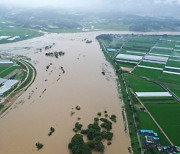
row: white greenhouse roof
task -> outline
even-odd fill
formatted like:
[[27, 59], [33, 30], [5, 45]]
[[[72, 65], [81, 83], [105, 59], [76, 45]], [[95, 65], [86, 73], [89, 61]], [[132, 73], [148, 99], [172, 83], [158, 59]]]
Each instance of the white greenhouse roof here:
[[117, 62], [121, 62], [128, 63], [137, 64], [137, 62], [129, 61], [124, 60], [116, 59]]
[[140, 54], [145, 55], [147, 53], [143, 52], [133, 51], [125, 51], [128, 53]]
[[141, 60], [143, 56], [139, 56], [126, 54], [119, 54], [115, 57], [118, 59], [132, 60], [137, 61]]
[[111, 52], [115, 52], [119, 51], [119, 49], [109, 48], [107, 48], [107, 51]]
[[159, 56], [168, 57], [171, 55], [164, 54], [160, 53], [162, 54], [153, 53], [149, 53], [149, 55], [155, 56]]
[[0, 64], [13, 64], [13, 62], [9, 60], [3, 60], [5, 59], [1, 60], [0, 59]]
[[7, 79], [0, 78], [0, 84], [4, 83]]
[[173, 50], [173, 48], [161, 47], [154, 47], [154, 49], [162, 49], [169, 50]]
[[163, 71], [163, 73], [171, 74], [180, 75], [180, 73], [176, 72], [168, 71]]
[[161, 62], [165, 62], [166, 63], [168, 59], [167, 57], [153, 56], [147, 55], [143, 58], [146, 60], [155, 61]]
[[12, 36], [0, 36], [0, 40], [9, 38], [10, 37]]
[[178, 67], [165, 66], [165, 68], [173, 69], [180, 70], [180, 68]]
[[136, 92], [136, 95], [139, 97], [171, 97], [172, 95], [168, 92]]
[[18, 80], [8, 80], [4, 82], [2, 87], [0, 87], [0, 95], [2, 95], [7, 91], [11, 89], [12, 87], [18, 83]]

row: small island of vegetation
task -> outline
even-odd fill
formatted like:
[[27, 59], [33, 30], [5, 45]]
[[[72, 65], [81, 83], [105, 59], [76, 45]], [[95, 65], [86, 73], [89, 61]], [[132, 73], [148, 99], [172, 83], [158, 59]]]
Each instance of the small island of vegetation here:
[[[68, 146], [72, 153], [75, 154], [91, 154], [93, 150], [94, 151], [100, 152], [104, 152], [105, 148], [104, 143], [106, 139], [107, 141], [107, 145], [109, 146], [112, 144], [113, 132], [111, 132], [112, 128], [113, 121], [116, 121], [116, 115], [111, 115], [109, 119], [105, 116], [107, 113], [108, 112], [104, 112], [104, 114], [105, 118], [101, 118], [101, 112], [99, 112], [97, 113], [98, 117], [95, 117], [93, 123], [92, 123], [88, 125], [87, 129], [82, 129], [83, 125], [78, 122], [75, 123], [75, 128], [73, 128], [73, 129], [76, 134], [72, 137], [71, 141]], [[87, 137], [87, 141], [85, 141], [83, 137]]]

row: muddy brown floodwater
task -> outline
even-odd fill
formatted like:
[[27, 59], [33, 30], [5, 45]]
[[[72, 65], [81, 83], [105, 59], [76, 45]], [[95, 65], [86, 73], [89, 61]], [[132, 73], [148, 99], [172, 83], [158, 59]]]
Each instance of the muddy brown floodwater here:
[[[98, 32], [94, 33], [59, 34], [47, 34], [41, 37], [15, 43], [0, 45], [1, 53], [5, 53], [29, 56], [32, 60], [32, 64], [37, 68], [37, 76], [34, 82], [27, 91], [25, 91], [3, 115], [1, 115], [0, 124], [0, 154], [69, 154], [68, 145], [74, 133], [72, 129], [79, 116], [81, 118], [80, 122], [86, 127], [93, 119], [96, 116], [97, 112], [107, 110], [111, 114], [117, 114], [117, 122], [113, 128], [114, 136], [112, 145], [108, 147], [106, 145], [105, 154], [124, 154], [128, 153], [128, 147], [130, 147], [130, 141], [128, 133], [125, 133], [122, 115], [122, 103], [118, 96], [116, 78], [114, 71], [110, 65], [106, 60], [100, 48], [98, 42], [94, 39], [97, 35], [104, 32]], [[37, 49], [55, 43], [55, 45], [46, 52], [55, 51], [65, 51], [65, 56], [58, 58], [44, 56], [46, 51], [43, 49], [41, 53]], [[44, 144], [44, 148], [39, 151], [36, 150], [35, 143], [40, 142]], [[51, 126], [55, 128], [55, 132], [52, 136], [48, 137], [49, 130]], [[86, 38], [94, 42], [90, 44], [87, 44], [83, 41], [81, 41]], [[106, 70], [108, 75], [104, 76], [101, 74], [102, 70]], [[75, 108], [77, 105], [81, 107], [81, 111], [76, 111]], [[52, 64], [46, 72], [46, 66], [51, 63]], [[61, 68], [62, 66], [65, 71], [64, 74]], [[71, 116], [72, 111], [76, 113]], [[133, 32], [127, 32], [131, 34]]]

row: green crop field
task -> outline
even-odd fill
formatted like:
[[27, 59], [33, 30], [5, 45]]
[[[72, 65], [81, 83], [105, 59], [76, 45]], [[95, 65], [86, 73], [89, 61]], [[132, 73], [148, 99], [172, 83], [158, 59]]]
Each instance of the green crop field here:
[[0, 73], [0, 77], [3, 78], [7, 76], [7, 75], [20, 68], [20, 66], [13, 66]]
[[126, 63], [120, 62], [116, 62], [119, 67], [121, 67], [134, 68], [135, 66], [135, 64]]
[[[165, 41], [160, 41], [155, 45], [158, 47], [172, 48], [174, 48], [176, 43], [175, 41], [171, 41], [163, 40]], [[170, 37], [169, 39], [171, 39]]]
[[175, 104], [179, 102], [172, 97], [160, 97], [156, 98], [152, 97], [154, 98], [150, 97], [152, 98], [141, 98], [140, 100], [145, 104], [146, 103], [161, 104]]
[[155, 54], [168, 55], [172, 55], [173, 53], [173, 51], [172, 50], [164, 49], [159, 49], [153, 48], [155, 49], [151, 50], [151, 53]]
[[[180, 51], [172, 50], [176, 47], [176, 49], [180, 50], [180, 48], [176, 45], [180, 46], [180, 42], [176, 42], [180, 40], [180, 36], [170, 36], [166, 35], [160, 36], [152, 36], [132, 35], [130, 36], [124, 36], [123, 42], [119, 40], [122, 45], [123, 43], [122, 49], [118, 52], [122, 54], [135, 55], [141, 55], [141, 56], [154, 54], [157, 57], [168, 57], [168, 61], [163, 63], [157, 59], [153, 59], [148, 62], [142, 60], [138, 63], [133, 64], [129, 64], [124, 62], [114, 62], [118, 59], [112, 59], [112, 63], [119, 67], [116, 68], [124, 67], [135, 68], [131, 73], [125, 73], [122, 71], [124, 78], [126, 82], [127, 91], [123, 90], [126, 94], [128, 90], [130, 92], [167, 92], [170, 90], [171, 93], [174, 93], [172, 97], [145, 97], [137, 99], [132, 94], [129, 94], [129, 99], [130, 97], [132, 107], [135, 111], [134, 112], [137, 124], [139, 129], [148, 129], [153, 130], [159, 134], [160, 140], [161, 145], [170, 145], [170, 143], [147, 112], [141, 112], [139, 107], [141, 106], [140, 101], [145, 105], [152, 115], [156, 120], [159, 125], [170, 139], [176, 146], [180, 145], [180, 138], [179, 134], [180, 130], [180, 104], [177, 97], [180, 97], [180, 74], [172, 74], [175, 73], [179, 73], [180, 63]], [[132, 134], [131, 139], [132, 143], [136, 143], [135, 140], [139, 140]], [[108, 40], [106, 46], [110, 45], [113, 40], [113, 35], [111, 35], [111, 39]], [[140, 135], [142, 144], [144, 147], [143, 135]], [[128, 98], [123, 98], [124, 102], [127, 102]], [[163, 71], [169, 71], [173, 73], [171, 74], [167, 73]], [[153, 68], [144, 68], [140, 66], [151, 67]], [[155, 68], [159, 68], [163, 70], [152, 69]], [[130, 131], [131, 130], [132, 126], [129, 125]], [[133, 61], [131, 60], [122, 60], [123, 61]], [[129, 114], [128, 115], [128, 119], [130, 119]], [[176, 67], [174, 68], [167, 68], [170, 67]], [[152, 47], [158, 47], [153, 49]], [[127, 106], [125, 110], [128, 110]], [[115, 37], [117, 42], [117, 37]], [[174, 48], [170, 50], [169, 48]], [[106, 54], [112, 55], [108, 53]], [[170, 55], [169, 57], [166, 55]], [[132, 122], [132, 118], [130, 121]], [[130, 111], [126, 112], [129, 113]], [[173, 96], [176, 95], [176, 97]]]
[[169, 137], [175, 145], [180, 145], [180, 139], [179, 135], [180, 129], [180, 104], [145, 104], [145, 105], [148, 109], [153, 115], [154, 117], [160, 125], [165, 132]]
[[175, 61], [168, 60], [167, 64], [165, 65], [173, 67], [179, 67], [180, 69], [180, 60], [179, 62]]
[[165, 85], [179, 97], [180, 97], [180, 83], [179, 82], [177, 83], [165, 83]]
[[140, 51], [144, 52], [148, 52], [151, 48], [153, 45], [147, 45], [146, 43], [134, 42], [129, 42], [125, 43], [125, 45], [123, 47], [123, 49], [131, 50], [135, 50], [140, 52]]
[[2, 27], [1, 26], [0, 31], [1, 36], [11, 36], [9, 37], [21, 36], [21, 38], [19, 39], [12, 40], [2, 39], [0, 40], [0, 44], [14, 42], [26, 39], [29, 39], [35, 37], [42, 36], [43, 34], [35, 30], [28, 29], [24, 28], [14, 28]]
[[9, 67], [11, 66], [0, 66], [0, 72], [1, 72], [8, 68]]
[[167, 71], [176, 73], [180, 73], [180, 69], [172, 68], [165, 68], [164, 71]]
[[160, 79], [160, 81], [164, 82], [167, 83], [165, 82], [169, 83], [173, 83], [180, 84], [180, 76], [175, 74], [163, 73]]
[[30, 63], [26, 62], [23, 61], [28, 68], [29, 70], [29, 74], [25, 82], [19, 86], [16, 90], [16, 92], [27, 86], [28, 86], [28, 85], [31, 81], [33, 77], [33, 75], [36, 76], [36, 70], [35, 69]]
[[140, 78], [132, 74], [125, 74], [126, 81], [131, 88], [132, 88], [134, 92], [157, 92], [155, 91], [160, 92], [165, 92], [165, 90], [163, 88], [156, 84], [152, 82], [146, 80], [142, 78]]
[[134, 36], [130, 39], [131, 41], [144, 42], [151, 44], [155, 44], [158, 40], [159, 42], [159, 40], [161, 37], [162, 36], [152, 35], [146, 36], [140, 35], [136, 35]]
[[170, 145], [170, 143], [168, 141], [157, 126], [152, 119], [147, 113], [142, 112], [138, 111], [140, 112], [137, 112], [138, 120], [139, 129], [146, 129], [153, 130], [158, 133], [160, 139], [160, 143], [163, 145]]
[[142, 68], [136, 67], [134, 71], [132, 72], [140, 76], [143, 76], [153, 80], [156, 80], [161, 76], [162, 72], [161, 70], [157, 70], [145, 68]]
[[151, 62], [147, 62], [143, 61], [138, 65], [147, 66], [159, 68], [164, 68], [165, 64], [160, 64]]

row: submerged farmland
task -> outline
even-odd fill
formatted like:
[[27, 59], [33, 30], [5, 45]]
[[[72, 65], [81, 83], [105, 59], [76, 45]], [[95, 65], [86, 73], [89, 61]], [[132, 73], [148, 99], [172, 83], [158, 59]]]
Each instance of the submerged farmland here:
[[[18, 154], [23, 153], [34, 154], [38, 153], [49, 154], [56, 154], [60, 153], [67, 154], [71, 153], [68, 146], [74, 134], [73, 128], [75, 123], [78, 122], [85, 128], [92, 122], [98, 112], [104, 112], [106, 111], [117, 116], [117, 121], [112, 130], [114, 136], [112, 140], [112, 144], [107, 141], [103, 141], [105, 154], [113, 153], [114, 154], [119, 154], [119, 150], [124, 154], [129, 153], [130, 147], [131, 147], [129, 137], [128, 131], [124, 131], [125, 128], [122, 113], [122, 103], [117, 92], [116, 77], [114, 71], [111, 66], [106, 60], [95, 37], [98, 33], [78, 33], [76, 34], [47, 34], [41, 37], [9, 44], [0, 45], [3, 53], [6, 53], [21, 57], [20, 55], [24, 55], [29, 58], [30, 61], [22, 59], [22, 62], [26, 63], [31, 75], [27, 77], [27, 82], [34, 76], [31, 69], [32, 65], [35, 67], [36, 78], [28, 89], [25, 89], [21, 95], [16, 100], [12, 100], [13, 105], [2, 114], [0, 120], [0, 129], [1, 135], [0, 142], [1, 146], [0, 153], [7, 154]], [[66, 53], [61, 56], [53, 57], [57, 53]], [[17, 89], [17, 92], [24, 87], [25, 82]], [[106, 124], [101, 123], [103, 127], [109, 126], [110, 123]], [[84, 39], [87, 39], [93, 42], [88, 44]], [[108, 114], [102, 114], [102, 119], [109, 115]], [[54, 128], [53, 134], [51, 134], [52, 130], [51, 128]], [[46, 52], [52, 56], [47, 56]], [[98, 140], [101, 138], [97, 134]], [[7, 147], [11, 144], [11, 148], [7, 148]], [[100, 142], [97, 142], [101, 146]], [[103, 71], [105, 75], [102, 74]]]

